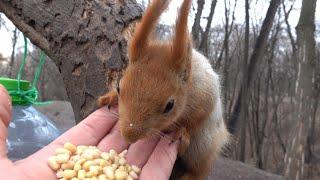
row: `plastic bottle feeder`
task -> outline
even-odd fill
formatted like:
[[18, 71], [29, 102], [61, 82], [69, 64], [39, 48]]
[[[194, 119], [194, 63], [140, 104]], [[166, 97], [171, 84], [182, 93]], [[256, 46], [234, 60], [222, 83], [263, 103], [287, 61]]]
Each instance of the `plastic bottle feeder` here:
[[32, 103], [28, 100], [28, 96], [38, 96], [33, 94], [31, 89], [30, 82], [24, 80], [20, 80], [20, 86], [18, 80], [5, 78], [0, 77], [0, 83], [6, 88], [10, 95], [12, 99], [13, 111], [13, 116], [9, 125], [9, 131], [7, 140], [8, 156], [11, 160], [18, 160], [27, 157], [48, 144], [55, 139], [60, 135], [60, 133], [55, 124], [44, 115], [33, 107]]

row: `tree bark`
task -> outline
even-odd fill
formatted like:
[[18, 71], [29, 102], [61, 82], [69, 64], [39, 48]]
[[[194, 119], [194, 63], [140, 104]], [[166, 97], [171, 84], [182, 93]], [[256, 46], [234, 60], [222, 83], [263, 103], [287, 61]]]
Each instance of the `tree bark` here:
[[0, 3], [0, 11], [4, 13], [32, 42], [43, 50], [49, 57], [53, 59], [63, 77], [69, 99], [71, 103], [76, 117], [77, 123], [96, 108], [96, 99], [110, 89], [127, 64], [127, 57], [126, 52], [128, 33], [132, 28], [133, 22], [141, 16], [142, 12], [142, 8], [133, 0], [101, 0], [99, 1], [87, 0], [18, 0], [2, 1]]
[[267, 42], [268, 38], [274, 19], [276, 13], [280, 3], [280, 0], [271, 0], [266, 16], [264, 20], [258, 37], [252, 54], [249, 60], [248, 66], [244, 72], [243, 71], [244, 74], [241, 83], [241, 88], [234, 107], [229, 120], [228, 122], [228, 126], [231, 133], [235, 133], [236, 127], [237, 124], [239, 119], [241, 119], [241, 124], [246, 122], [246, 120], [242, 113], [245, 112], [245, 108], [247, 108], [246, 102], [248, 95], [248, 90], [251, 85], [253, 77], [255, 76], [255, 72], [257, 68], [258, 63], [262, 58]]
[[[242, 66], [242, 72], [243, 72], [247, 71], [247, 67], [249, 58], [249, 45], [250, 23], [249, 19], [250, 15], [249, 12], [249, 0], [246, 0], [245, 3], [245, 24], [246, 22], [245, 30], [244, 55]], [[240, 129], [240, 147], [239, 156], [238, 156], [240, 161], [244, 162], [245, 158], [246, 139], [246, 131], [247, 123], [245, 122], [246, 123], [242, 123]], [[245, 118], [247, 115], [247, 111], [242, 113]]]
[[18, 33], [19, 33], [17, 28], [16, 28], [11, 32], [13, 33], [12, 42], [12, 50], [10, 58], [9, 67], [8, 66], [9, 73], [8, 71], [9, 77], [12, 77], [13, 69], [15, 68], [13, 68], [15, 56], [15, 51], [18, 37]]
[[208, 40], [211, 27], [212, 22], [215, 9], [217, 1], [218, 0], [212, 0], [210, 11], [207, 21], [207, 24], [204, 32], [201, 37], [201, 40], [199, 46], [199, 50], [204, 53], [204, 55], [208, 56]]
[[194, 23], [192, 27], [192, 35], [194, 43], [196, 47], [199, 46], [200, 37], [201, 27], [201, 18], [205, 2], [205, 0], [198, 0], [197, 3], [198, 7], [197, 5], [197, 11], [195, 17]]
[[297, 47], [298, 69], [298, 78], [296, 82], [295, 109], [295, 117], [289, 138], [287, 148], [287, 152], [285, 158], [285, 168], [284, 175], [286, 179], [304, 179], [305, 150], [307, 143], [308, 132], [310, 128], [315, 101], [313, 90], [315, 63], [315, 39], [314, 35], [315, 31], [315, 14], [316, 0], [303, 0], [299, 21], [296, 28], [297, 34]]

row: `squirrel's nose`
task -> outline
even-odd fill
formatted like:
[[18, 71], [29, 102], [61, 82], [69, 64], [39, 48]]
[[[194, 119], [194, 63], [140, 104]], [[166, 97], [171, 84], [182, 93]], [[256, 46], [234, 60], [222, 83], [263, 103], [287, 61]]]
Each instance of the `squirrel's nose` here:
[[123, 127], [121, 129], [121, 133], [122, 135], [128, 143], [133, 143], [137, 141], [142, 136], [143, 132], [142, 133], [141, 129], [135, 127], [134, 124], [130, 123], [129, 126]]

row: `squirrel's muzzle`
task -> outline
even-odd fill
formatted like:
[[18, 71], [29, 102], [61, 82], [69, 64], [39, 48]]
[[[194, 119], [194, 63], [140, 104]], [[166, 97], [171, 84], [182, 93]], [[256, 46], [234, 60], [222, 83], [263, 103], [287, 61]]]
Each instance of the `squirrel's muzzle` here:
[[128, 127], [128, 125], [124, 126], [123, 126], [120, 128], [121, 132], [121, 134], [125, 139], [127, 142], [131, 144], [134, 143], [140, 139], [141, 139], [145, 136], [146, 132], [144, 129], [145, 128], [140, 128], [133, 126], [135, 125], [130, 123]]

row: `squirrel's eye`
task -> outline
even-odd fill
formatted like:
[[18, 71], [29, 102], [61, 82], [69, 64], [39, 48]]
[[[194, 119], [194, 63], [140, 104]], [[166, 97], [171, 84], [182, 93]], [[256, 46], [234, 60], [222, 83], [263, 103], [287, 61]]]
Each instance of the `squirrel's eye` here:
[[174, 105], [174, 99], [173, 99], [169, 100], [169, 102], [167, 104], [163, 113], [167, 113], [171, 111]]
[[116, 87], [117, 93], [120, 94], [120, 80], [118, 80]]

